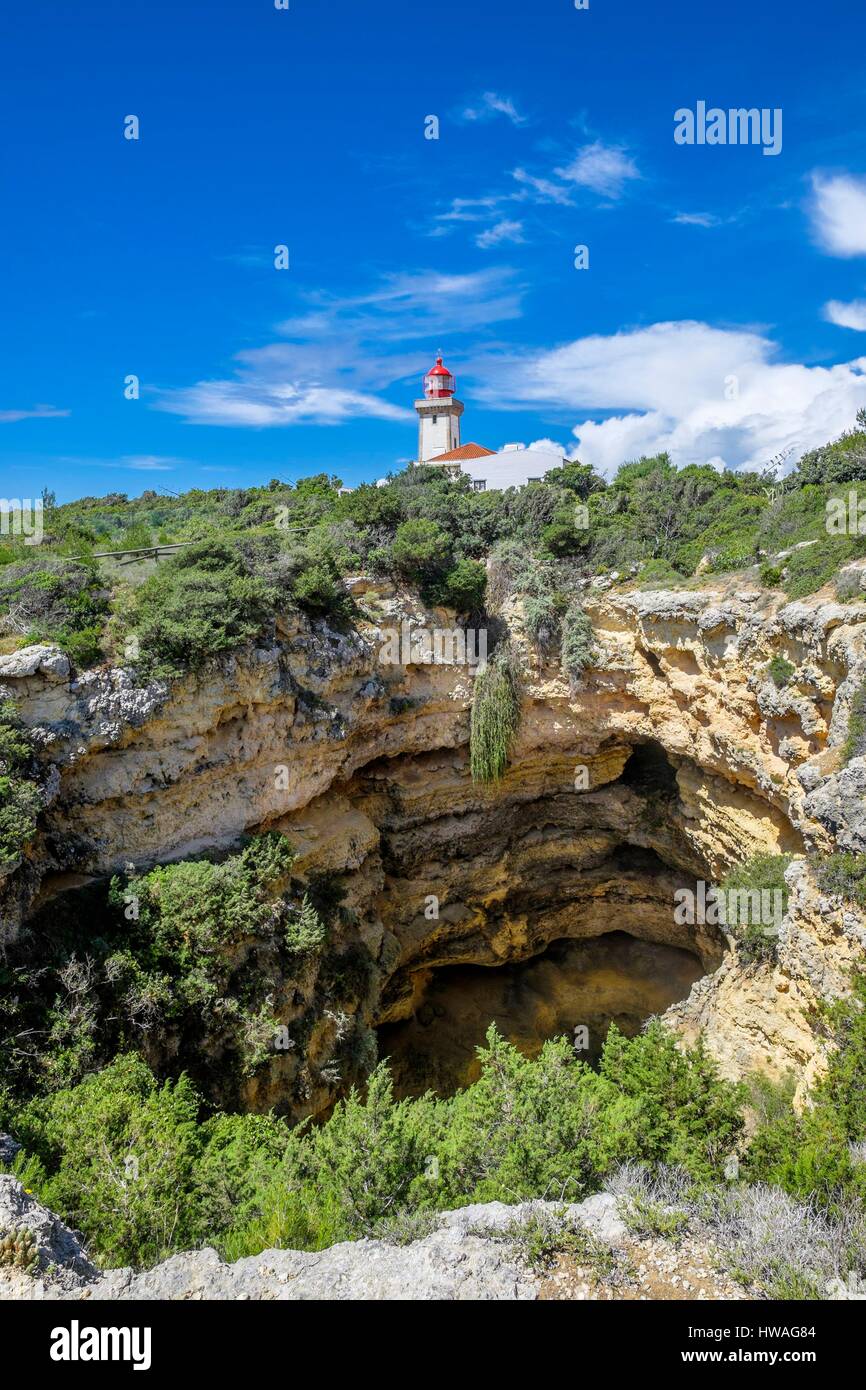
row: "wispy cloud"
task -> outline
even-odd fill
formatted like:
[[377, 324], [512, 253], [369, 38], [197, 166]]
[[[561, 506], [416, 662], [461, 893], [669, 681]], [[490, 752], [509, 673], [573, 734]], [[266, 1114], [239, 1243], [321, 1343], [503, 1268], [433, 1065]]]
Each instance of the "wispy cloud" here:
[[496, 93], [488, 91], [484, 93], [479, 103], [473, 106], [465, 108], [462, 114], [465, 121], [483, 121], [492, 119], [500, 115], [505, 117], [516, 126], [526, 123], [526, 117], [520, 114], [511, 98], [502, 96]]
[[485, 249], [497, 246], [505, 242], [519, 244], [524, 242], [523, 225], [521, 221], [504, 219], [497, 223], [480, 234], [476, 239], [476, 245], [480, 248]]
[[704, 228], [713, 228], [721, 225], [722, 221], [718, 216], [708, 213], [689, 213], [683, 212], [676, 215], [670, 220], [677, 224], [698, 226]]
[[67, 409], [59, 409], [49, 405], [37, 405], [28, 409], [16, 409], [0, 410], [0, 422], [11, 423], [31, 419], [44, 419], [68, 417], [71, 412]]
[[866, 179], [849, 174], [827, 175], [816, 171], [811, 178], [812, 191], [808, 207], [814, 234], [821, 248], [833, 256], [847, 258], [866, 255]]
[[509, 267], [493, 267], [463, 275], [431, 270], [386, 275], [368, 291], [342, 297], [321, 293], [307, 296], [303, 311], [276, 326], [281, 340], [237, 353], [234, 377], [199, 381], [188, 387], [160, 393], [155, 408], [182, 416], [187, 422], [256, 428], [310, 423], [337, 424], [357, 418], [403, 421], [412, 416], [407, 407], [395, 405], [383, 397], [382, 390], [428, 367], [430, 352], [459, 327], [461, 334], [521, 316], [522, 289]]
[[605, 145], [602, 141], [598, 140], [581, 148], [569, 164], [554, 171], [560, 179], [589, 189], [606, 198], [617, 199], [621, 197], [628, 183], [642, 177], [634, 161], [622, 146]]
[[568, 189], [562, 185], [543, 177], [532, 175], [522, 168], [518, 167], [512, 171], [512, 177], [524, 187], [524, 196], [534, 196], [535, 201], [555, 203], [566, 206], [573, 206], [573, 200]]
[[859, 331], [866, 331], [866, 300], [858, 300], [847, 302], [831, 300], [823, 307], [823, 315], [826, 320], [838, 326]]
[[145, 454], [129, 454], [112, 457], [72, 456], [61, 456], [56, 460], [58, 464], [111, 469], [115, 470], [144, 471], [172, 471], [189, 463], [188, 459], [172, 456], [165, 456]]
[[181, 460], [169, 457], [152, 455], [125, 455], [118, 460], [118, 466], [127, 468], [137, 471], [172, 471], [181, 464]]

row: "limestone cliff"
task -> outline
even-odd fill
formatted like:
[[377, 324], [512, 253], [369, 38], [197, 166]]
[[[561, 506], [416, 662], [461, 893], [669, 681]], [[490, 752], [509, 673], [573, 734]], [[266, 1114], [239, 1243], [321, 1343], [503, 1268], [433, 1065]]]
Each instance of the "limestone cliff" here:
[[[288, 1023], [317, 1014], [294, 1052], [274, 1056], [247, 1081], [243, 1102], [258, 1109], [276, 1104], [296, 1115], [322, 1110], [354, 1075], [328, 1064], [341, 1034], [354, 1019], [373, 1026], [411, 1016], [439, 966], [527, 961], [553, 942], [619, 932], [693, 953], [704, 974], [666, 1016], [688, 1038], [702, 1031], [728, 1075], [759, 1066], [777, 1075], [793, 1066], [802, 1083], [821, 1062], [813, 1007], [841, 990], [866, 941], [860, 914], [820, 895], [803, 854], [837, 847], [866, 848], [862, 798], [866, 758], [840, 763], [851, 698], [866, 673], [866, 607], [814, 599], [798, 603], [721, 578], [671, 593], [589, 588], [584, 601], [599, 643], [595, 664], [576, 685], [526, 641], [518, 602], [505, 615], [522, 672], [522, 720], [505, 777], [493, 786], [474, 785], [467, 769], [472, 667], [443, 664], [386, 664], [380, 658], [384, 628], [453, 626], [453, 616], [365, 578], [349, 583], [363, 617], [350, 635], [292, 615], [281, 622], [273, 646], [243, 649], [180, 682], [139, 687], [128, 672], [98, 669], [74, 678], [52, 648], [0, 658], [0, 679], [33, 732], [45, 769], [45, 808], [24, 866], [6, 882], [2, 933], [10, 940], [26, 915], [49, 910], [55, 897], [113, 873], [235, 844], [242, 833], [277, 828], [296, 844], [298, 871], [337, 873], [347, 894], [337, 950], [353, 966], [324, 990], [315, 975], [287, 983], [274, 1008]], [[757, 851], [793, 853], [790, 908], [781, 929], [777, 964], [746, 964], [719, 928], [675, 921], [674, 892], [700, 878], [710, 882]], [[766, 664], [778, 654], [794, 668], [782, 689], [771, 680]]]

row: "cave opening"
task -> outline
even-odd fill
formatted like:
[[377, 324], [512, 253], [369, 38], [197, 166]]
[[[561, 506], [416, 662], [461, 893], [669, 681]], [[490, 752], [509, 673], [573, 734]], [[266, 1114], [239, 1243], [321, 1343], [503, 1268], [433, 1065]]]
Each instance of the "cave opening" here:
[[699, 956], [681, 947], [642, 940], [619, 930], [593, 938], [555, 940], [544, 952], [529, 959], [497, 966], [449, 965], [434, 969], [411, 1018], [381, 1025], [378, 1030], [379, 1056], [388, 1058], [397, 1097], [416, 1096], [429, 1089], [444, 1097], [476, 1081], [480, 1071], [476, 1048], [482, 1046], [490, 1023], [526, 1056], [537, 1056], [546, 1040], [564, 1035], [572, 1042], [577, 1056], [593, 1065], [597, 1061], [611, 1022], [629, 1037], [637, 1034], [647, 1019], [687, 996], [694, 982], [706, 973]]
[[621, 775], [622, 783], [641, 795], [662, 797], [666, 799], [676, 799], [679, 794], [676, 771], [662, 745], [653, 739], [635, 744]]

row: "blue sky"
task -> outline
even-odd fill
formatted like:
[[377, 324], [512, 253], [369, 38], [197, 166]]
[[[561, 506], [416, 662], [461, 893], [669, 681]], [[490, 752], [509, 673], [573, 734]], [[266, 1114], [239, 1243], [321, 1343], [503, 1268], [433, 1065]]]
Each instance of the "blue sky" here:
[[[621, 459], [667, 447], [677, 459], [756, 467], [841, 431], [866, 401], [866, 14], [853, 0], [731, 0], [723, 5], [596, 0], [579, 12], [571, 0], [444, 5], [293, 0], [285, 12], [268, 0], [32, 3], [0, 18], [0, 178], [3, 187], [0, 431], [5, 496], [33, 496], [46, 484], [63, 500], [115, 490], [235, 486], [332, 470], [350, 484], [382, 476], [414, 455], [418, 379], [441, 346], [466, 406], [462, 434], [488, 446], [551, 439], [610, 473]], [[782, 109], [782, 148], [675, 144], [675, 111], [706, 106]], [[589, 270], [574, 269], [574, 246], [589, 246]], [[140, 377], [140, 400], [124, 399], [124, 378]], [[289, 246], [289, 269], [274, 269], [274, 246]], [[139, 117], [140, 139], [124, 139], [124, 117]], [[439, 139], [425, 139], [425, 117], [438, 117]]]

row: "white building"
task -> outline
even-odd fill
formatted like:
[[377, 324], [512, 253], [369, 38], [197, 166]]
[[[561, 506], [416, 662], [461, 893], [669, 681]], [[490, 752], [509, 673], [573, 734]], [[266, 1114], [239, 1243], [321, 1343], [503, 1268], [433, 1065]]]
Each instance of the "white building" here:
[[464, 409], [463, 404], [455, 398], [456, 381], [438, 355], [434, 366], [423, 378], [424, 397], [414, 402], [419, 418], [419, 439], [417, 464], [441, 467], [455, 475], [463, 473], [471, 478], [475, 491], [523, 486], [529, 482], [542, 480], [547, 472], [562, 465], [564, 458], [557, 452], [508, 444], [495, 451], [474, 443], [460, 444], [460, 422]]

